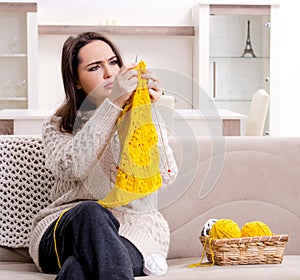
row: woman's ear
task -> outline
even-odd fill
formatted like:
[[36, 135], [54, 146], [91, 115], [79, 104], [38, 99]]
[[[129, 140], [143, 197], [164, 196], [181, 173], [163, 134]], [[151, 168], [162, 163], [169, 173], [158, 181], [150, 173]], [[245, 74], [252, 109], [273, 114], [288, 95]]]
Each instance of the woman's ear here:
[[81, 85], [78, 80], [76, 83], [76, 88], [78, 89], [82, 89]]

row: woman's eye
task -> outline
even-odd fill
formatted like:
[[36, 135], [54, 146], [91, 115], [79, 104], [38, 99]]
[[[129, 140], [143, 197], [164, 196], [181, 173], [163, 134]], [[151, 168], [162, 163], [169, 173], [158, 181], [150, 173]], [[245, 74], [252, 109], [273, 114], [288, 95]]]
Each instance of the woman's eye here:
[[115, 59], [111, 61], [110, 62], [111, 65], [115, 65], [119, 62], [117, 61], [119, 60]]
[[96, 65], [92, 67], [87, 70], [91, 72], [93, 71], [96, 71], [101, 68], [99, 65]]

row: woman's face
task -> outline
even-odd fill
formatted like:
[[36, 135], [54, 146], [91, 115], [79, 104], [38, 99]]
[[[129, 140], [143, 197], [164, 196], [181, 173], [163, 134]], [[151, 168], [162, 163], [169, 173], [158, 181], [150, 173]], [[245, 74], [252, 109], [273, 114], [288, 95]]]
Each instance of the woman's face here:
[[117, 57], [108, 44], [100, 40], [95, 40], [81, 48], [78, 54], [79, 61], [78, 70], [78, 74], [79, 80], [77, 86], [78, 89], [82, 89], [88, 96], [91, 101], [95, 104], [101, 103], [104, 99], [110, 95], [113, 86], [113, 82], [116, 74], [119, 72], [120, 68], [118, 65]]

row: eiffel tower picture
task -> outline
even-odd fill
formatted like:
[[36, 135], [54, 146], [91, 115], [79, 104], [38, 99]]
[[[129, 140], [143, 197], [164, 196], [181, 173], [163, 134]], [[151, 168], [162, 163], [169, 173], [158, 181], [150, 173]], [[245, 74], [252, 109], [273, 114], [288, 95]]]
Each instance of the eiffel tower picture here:
[[247, 57], [245, 56], [249, 55], [253, 57], [257, 57], [256, 56], [253, 49], [251, 44], [250, 33], [250, 22], [248, 19], [247, 25], [248, 23], [247, 34], [247, 38], [246, 43], [243, 54], [242, 53], [242, 57]]

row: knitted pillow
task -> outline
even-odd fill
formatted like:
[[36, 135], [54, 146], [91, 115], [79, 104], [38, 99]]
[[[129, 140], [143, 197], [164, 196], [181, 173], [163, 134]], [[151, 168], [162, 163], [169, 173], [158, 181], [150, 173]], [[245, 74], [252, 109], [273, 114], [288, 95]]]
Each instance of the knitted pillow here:
[[31, 231], [32, 222], [33, 218], [41, 208], [45, 207], [50, 203], [49, 198], [50, 189], [53, 183], [54, 178], [49, 170], [45, 166], [44, 147], [40, 136], [1, 135], [0, 138], [0, 245], [17, 248], [23, 247], [27, 247], [29, 243], [29, 235]]

